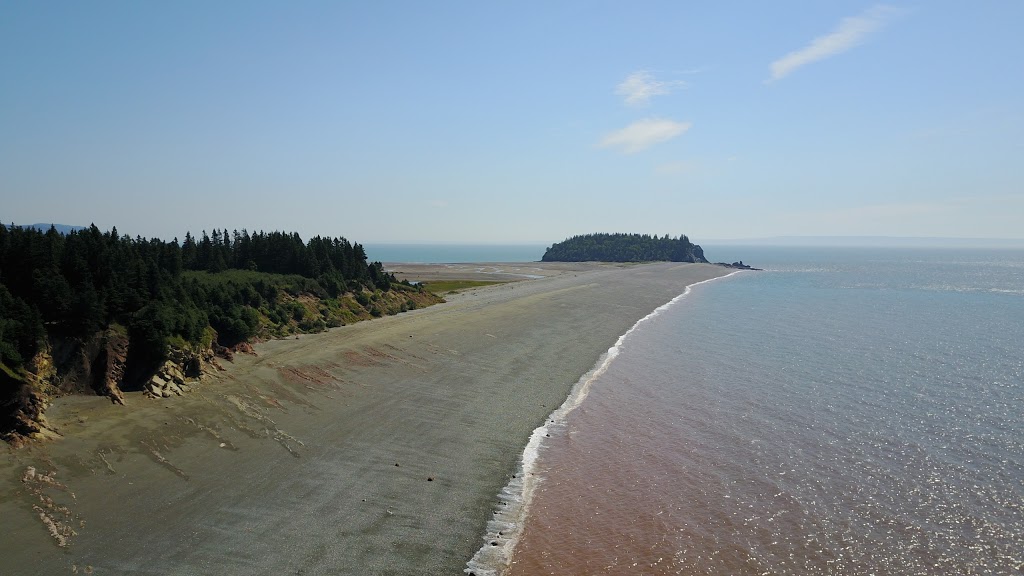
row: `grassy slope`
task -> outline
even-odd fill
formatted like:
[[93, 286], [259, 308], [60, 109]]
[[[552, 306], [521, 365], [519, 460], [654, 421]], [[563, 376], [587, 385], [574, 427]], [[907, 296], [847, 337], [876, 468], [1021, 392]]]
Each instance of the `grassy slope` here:
[[358, 292], [346, 292], [333, 299], [320, 293], [319, 285], [313, 280], [297, 275], [274, 274], [263, 272], [234, 269], [217, 273], [190, 271], [182, 273], [185, 279], [194, 279], [208, 287], [231, 283], [240, 286], [253, 285], [261, 281], [278, 289], [275, 301], [268, 301], [259, 307], [260, 325], [257, 337], [262, 339], [282, 337], [292, 334], [315, 332], [381, 316], [391, 315], [438, 303], [443, 301], [436, 292], [394, 282], [390, 291], [362, 289]]
[[456, 280], [450, 281], [442, 281], [424, 282], [422, 285], [425, 289], [439, 295], [465, 289], [504, 283], [499, 281]]

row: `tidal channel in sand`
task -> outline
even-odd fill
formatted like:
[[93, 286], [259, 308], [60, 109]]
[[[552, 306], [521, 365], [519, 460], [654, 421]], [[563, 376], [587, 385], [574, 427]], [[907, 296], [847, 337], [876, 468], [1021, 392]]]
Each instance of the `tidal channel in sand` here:
[[[260, 344], [257, 357], [239, 357], [222, 373], [183, 397], [155, 401], [130, 394], [128, 407], [112, 406], [103, 398], [72, 397], [55, 402], [47, 414], [64, 438], [5, 453], [0, 465], [0, 515], [7, 529], [0, 545], [0, 572], [7, 574], [459, 574], [484, 541], [487, 524], [532, 432], [566, 397], [572, 387], [634, 322], [684, 291], [686, 285], [730, 272], [711, 265], [654, 264], [621, 266], [523, 264], [545, 277], [474, 290], [451, 297], [448, 303], [309, 336]], [[54, 522], [68, 544], [59, 548], [40, 513]]]

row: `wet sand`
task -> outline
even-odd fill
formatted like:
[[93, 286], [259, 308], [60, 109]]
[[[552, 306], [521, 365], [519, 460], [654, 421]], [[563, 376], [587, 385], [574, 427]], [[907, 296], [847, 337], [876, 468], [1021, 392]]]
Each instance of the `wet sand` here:
[[481, 544], [487, 523], [531, 433], [564, 398], [581, 375], [637, 320], [683, 291], [685, 285], [731, 272], [715, 266], [666, 264], [618, 266], [522, 264], [545, 272], [522, 274], [543, 277], [472, 290], [449, 297], [449, 303], [290, 340], [271, 341], [257, 346], [258, 356], [239, 356], [217, 377], [205, 381], [187, 396], [156, 401], [129, 393], [127, 407], [113, 406], [103, 398], [77, 397], [56, 401], [47, 414], [64, 438], [0, 456], [0, 515], [7, 529], [0, 545], [0, 574], [459, 574]]

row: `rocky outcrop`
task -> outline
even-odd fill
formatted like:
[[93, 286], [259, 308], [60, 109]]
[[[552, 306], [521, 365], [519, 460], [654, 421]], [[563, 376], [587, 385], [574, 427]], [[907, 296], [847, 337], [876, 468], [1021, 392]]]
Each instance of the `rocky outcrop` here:
[[38, 389], [31, 374], [11, 372], [0, 365], [0, 397], [3, 401], [0, 405], [0, 438], [15, 446], [19, 446], [29, 439], [39, 439], [58, 435], [47, 424], [43, 414], [48, 402], [48, 397]]
[[124, 400], [121, 388], [125, 375], [129, 343], [128, 337], [123, 328], [114, 326], [85, 339], [52, 338], [25, 367], [41, 383], [43, 392], [54, 397], [72, 393], [94, 393], [109, 397], [114, 403], [123, 404]]
[[124, 397], [120, 386], [124, 377], [128, 347], [128, 337], [121, 328], [113, 327], [85, 339], [55, 338], [46, 342], [21, 370], [14, 372], [5, 369], [0, 377], [0, 404], [0, 428], [5, 439], [16, 446], [27, 440], [53, 437], [59, 434], [48, 425], [44, 416], [45, 409], [54, 398], [73, 393], [94, 393], [109, 397], [113, 403], [124, 404]]
[[102, 347], [93, 364], [94, 369], [91, 374], [96, 392], [110, 398], [112, 402], [122, 405], [126, 404], [121, 389], [121, 384], [124, 380], [129, 346], [128, 337], [121, 332], [113, 329], [108, 329], [104, 334]]
[[57, 370], [54, 360], [51, 346], [46, 346], [30, 359], [26, 366], [27, 370], [27, 374], [34, 383], [38, 384], [37, 388], [43, 390], [45, 387], [55, 385]]
[[[268, 337], [287, 337], [295, 334], [316, 332], [377, 316], [395, 314], [441, 302], [442, 298], [424, 290], [395, 283], [389, 291], [360, 288], [357, 296], [348, 293], [337, 299], [337, 306], [328, 306], [311, 294], [290, 295], [283, 291], [280, 297], [294, 303], [291, 316], [248, 341], [239, 342], [230, 347], [220, 346], [215, 330], [208, 326], [204, 347], [174, 338], [180, 345], [170, 347], [163, 359], [155, 358], [153, 351], [132, 355], [128, 328], [115, 324], [86, 338], [71, 338], [52, 335], [40, 344], [41, 350], [20, 368], [13, 370], [0, 363], [0, 439], [18, 446], [27, 440], [58, 436], [46, 422], [43, 412], [53, 399], [70, 394], [96, 394], [108, 397], [114, 404], [126, 404], [125, 391], [141, 391], [150, 398], [167, 398], [187, 393], [206, 375], [223, 370], [217, 358], [233, 361], [235, 353], [255, 355], [252, 343]], [[264, 327], [273, 325], [269, 318], [262, 317]]]
[[41, 350], [26, 364], [25, 368], [14, 372], [0, 365], [0, 438], [15, 446], [19, 446], [31, 439], [42, 439], [58, 437], [57, 431], [50, 426], [45, 418], [44, 413], [52, 398], [60, 395], [60, 390], [64, 383], [53, 357], [51, 348], [47, 346]]
[[719, 262], [715, 265], [742, 270], [763, 271], [759, 268], [755, 268], [743, 263], [741, 260], [740, 261], [731, 263]]
[[234, 346], [234, 351], [237, 353], [246, 354], [254, 356], [257, 354], [251, 342], [242, 342]]
[[221, 369], [214, 356], [213, 348], [195, 350], [190, 348], [182, 349], [173, 348], [168, 352], [168, 357], [142, 387], [147, 396], [154, 398], [165, 398], [182, 395], [190, 391], [200, 380], [205, 375], [213, 373]]
[[[0, 364], [0, 438], [16, 446], [24, 444], [27, 440], [51, 438], [60, 435], [47, 424], [44, 413], [50, 402], [57, 397], [78, 393], [92, 393], [108, 397], [115, 404], [125, 405], [124, 388], [139, 390], [138, 375], [126, 383], [130, 340], [122, 328], [114, 326], [87, 339], [52, 339], [21, 369], [13, 372]], [[222, 369], [217, 362], [212, 349], [173, 348], [168, 351], [167, 357], [143, 382], [141, 388], [148, 397], [163, 398], [186, 393], [205, 375]], [[251, 346], [244, 351], [251, 352]]]

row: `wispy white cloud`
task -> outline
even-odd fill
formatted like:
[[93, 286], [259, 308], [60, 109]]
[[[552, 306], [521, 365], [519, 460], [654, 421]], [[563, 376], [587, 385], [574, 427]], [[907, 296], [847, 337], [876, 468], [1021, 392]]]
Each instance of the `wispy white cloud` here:
[[631, 74], [616, 87], [616, 94], [624, 97], [625, 103], [632, 106], [646, 105], [652, 97], [670, 94], [674, 88], [685, 86], [683, 81], [658, 81], [649, 71], [638, 71]]
[[687, 122], [681, 123], [666, 119], [649, 118], [635, 122], [620, 130], [608, 134], [600, 141], [599, 146], [606, 148], [618, 148], [623, 152], [629, 154], [641, 151], [655, 144], [670, 140], [682, 134], [691, 127], [691, 123]]
[[769, 82], [783, 78], [799, 68], [808, 64], [822, 60], [849, 50], [859, 44], [872, 33], [884, 25], [896, 13], [896, 9], [890, 6], [879, 5], [869, 9], [859, 16], [844, 18], [833, 33], [816, 38], [806, 47], [790, 53], [770, 64], [771, 76]]

